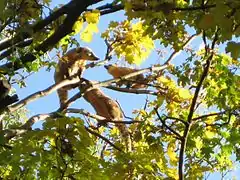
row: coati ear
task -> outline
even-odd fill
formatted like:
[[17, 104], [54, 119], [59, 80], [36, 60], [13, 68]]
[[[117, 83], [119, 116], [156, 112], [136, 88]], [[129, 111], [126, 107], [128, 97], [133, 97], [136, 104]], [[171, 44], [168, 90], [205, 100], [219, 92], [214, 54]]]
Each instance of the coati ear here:
[[74, 49], [76, 50], [75, 51], [79, 54], [82, 52], [82, 47], [78, 47]]

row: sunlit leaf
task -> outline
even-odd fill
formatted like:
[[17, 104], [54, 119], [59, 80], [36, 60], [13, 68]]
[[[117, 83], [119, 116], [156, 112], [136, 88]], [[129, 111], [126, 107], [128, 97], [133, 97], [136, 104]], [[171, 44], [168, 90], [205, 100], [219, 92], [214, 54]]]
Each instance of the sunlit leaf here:
[[190, 99], [192, 96], [189, 91], [189, 90], [181, 88], [180, 90], [179, 88], [179, 94], [180, 98], [186, 99]]

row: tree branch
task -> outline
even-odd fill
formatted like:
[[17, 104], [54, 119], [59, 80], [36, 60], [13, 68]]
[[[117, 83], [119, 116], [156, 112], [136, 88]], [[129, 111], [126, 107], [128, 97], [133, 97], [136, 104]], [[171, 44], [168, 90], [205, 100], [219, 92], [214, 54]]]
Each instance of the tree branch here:
[[40, 91], [37, 92], [33, 94], [28, 96], [22, 100], [17, 103], [13, 105], [8, 107], [8, 111], [11, 112], [15, 111], [20, 108], [37, 99], [48, 95], [52, 93], [58, 89], [59, 89], [65, 86], [74, 84], [79, 83], [80, 79], [78, 78], [74, 78], [70, 79], [66, 79], [47, 88], [47, 89]]
[[163, 120], [158, 112], [157, 108], [154, 108], [154, 110], [156, 113], [159, 119], [165, 128], [167, 129], [175, 135], [177, 139], [181, 140], [182, 138], [182, 137], [179, 133], [174, 130], [169, 126], [165, 123], [165, 120]]
[[182, 122], [185, 126], [186, 125], [189, 123], [185, 121], [184, 120], [179, 118], [166, 116], [166, 119], [170, 119]]
[[197, 37], [201, 35], [201, 33], [197, 33], [199, 34], [194, 34], [188, 38], [188, 40], [184, 43], [183, 44], [181, 48], [182, 49], [176, 50], [172, 53], [164, 64], [169, 64], [171, 60], [172, 61], [178, 54], [179, 56], [179, 52], [180, 54], [182, 50], [183, 49], [187, 46]]
[[[181, 142], [179, 157], [179, 163], [178, 168], [179, 180], [183, 180], [184, 178], [184, 155], [186, 147], [188, 135], [191, 128], [192, 123], [192, 119], [195, 108], [195, 107], [200, 90], [204, 81], [208, 74], [209, 69], [211, 64], [211, 61], [214, 55], [214, 53], [213, 51], [216, 43], [218, 39], [218, 33], [219, 29], [217, 29], [212, 43], [211, 49], [211, 53], [209, 57], [207, 58], [204, 69], [198, 84], [197, 85], [191, 104], [187, 120], [188, 124], [185, 127], [183, 135], [183, 138]], [[205, 48], [206, 50], [206, 54], [207, 56], [208, 48]], [[207, 46], [206, 44], [205, 46]]]
[[70, 108], [69, 108], [65, 111], [68, 113], [76, 113], [81, 114], [85, 116], [90, 117], [97, 120], [98, 121], [105, 123], [105, 122], [108, 123], [115, 123], [113, 124], [117, 123], [115, 124], [119, 123], [126, 124], [141, 123], [143, 121], [124, 121], [120, 120], [118, 121], [106, 119], [106, 118], [96, 114], [97, 115], [93, 114], [92, 114], [82, 109]]
[[103, 136], [94, 131], [90, 130], [89, 128], [85, 127], [86, 130], [90, 133], [100, 138], [109, 144], [116, 149], [121, 152], [125, 152], [123, 150], [115, 145], [109, 140]]
[[[66, 5], [67, 12], [67, 16], [64, 21], [54, 33], [34, 49], [40, 53], [44, 53], [50, 49], [56, 44], [58, 43], [60, 39], [73, 32], [72, 28], [74, 24], [77, 20], [81, 13], [85, 11], [88, 6], [96, 3], [101, 1], [103, 0], [90, 0], [86, 1], [80, 0], [72, 0], [74, 1], [70, 1], [70, 3]], [[22, 64], [24, 64], [27, 62], [31, 62], [35, 60], [37, 56], [31, 53], [29, 53], [20, 58], [22, 63], [18, 63], [13, 64], [11, 63], [7, 63], [1, 66], [0, 67], [1, 68], [12, 68], [15, 70], [22, 68]], [[29, 34], [25, 32], [26, 33], [21, 33], [21, 36], [17, 35], [13, 38], [4, 43], [0, 44], [0, 50], [10, 47], [15, 44], [22, 40], [23, 39], [28, 38], [31, 36]], [[43, 23], [38, 23], [34, 26], [33, 27], [33, 31], [36, 27], [36, 33], [39, 28], [41, 29], [52, 21], [49, 21], [55, 19], [55, 16], [50, 18], [51, 14], [47, 19], [48, 20], [41, 22]], [[56, 17], [60, 17], [58, 16], [64, 12], [60, 12]], [[64, 11], [65, 14], [65, 10], [61, 10]]]
[[[61, 16], [65, 14], [70, 15], [76, 13], [78, 14], [78, 16], [89, 6], [99, 2], [103, 0], [90, 0], [86, 1], [82, 0], [73, 0], [71, 1], [57, 10], [53, 12], [47, 17], [45, 19], [38, 22], [34, 25], [31, 27], [28, 28], [32, 30], [29, 32], [31, 32], [35, 33], [41, 30], [48, 25], [57, 19]], [[0, 44], [0, 51], [4, 49], [8, 48], [17, 43], [18, 43], [23, 40], [31, 37], [31, 34], [26, 32], [23, 32], [16, 34], [14, 37]]]
[[17, 48], [19, 48], [24, 47], [29, 45], [34, 41], [32, 39], [28, 39], [30, 40], [23, 41], [17, 44], [13, 47], [10, 48], [1, 54], [0, 55], [0, 60], [1, 60], [11, 55], [16, 49]]
[[192, 121], [196, 121], [201, 119], [209, 117], [214, 116], [222, 115], [227, 113], [227, 111], [222, 111], [224, 112], [213, 113], [200, 116], [192, 119]]
[[140, 70], [126, 75], [119, 78], [107, 80], [101, 82], [95, 83], [90, 86], [83, 92], [79, 92], [77, 93], [68, 100], [63, 107], [59, 108], [58, 111], [63, 111], [75, 101], [80, 98], [87, 92], [95, 88], [104, 87], [105, 87], [111, 84], [112, 83], [114, 83], [127, 79], [147, 72], [158, 71], [165, 69], [169, 66], [167, 65], [162, 65], [160, 66], [155, 66], [143, 69]]
[[157, 94], [159, 93], [149, 90], [142, 90], [136, 89], [122, 88], [114, 86], [105, 86], [105, 88], [121, 92], [129, 93], [138, 94], [147, 94], [155, 96], [159, 95]]

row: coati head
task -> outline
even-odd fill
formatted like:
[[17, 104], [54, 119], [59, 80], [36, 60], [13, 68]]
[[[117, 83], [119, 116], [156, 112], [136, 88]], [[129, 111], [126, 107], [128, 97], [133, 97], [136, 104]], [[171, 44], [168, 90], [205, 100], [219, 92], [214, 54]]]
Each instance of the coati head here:
[[79, 59], [94, 61], [99, 60], [99, 59], [93, 52], [90, 48], [84, 47], [80, 47], [76, 48], [77, 55]]
[[70, 61], [83, 60], [96, 61], [100, 59], [93, 53], [93, 52], [90, 48], [84, 47], [76, 47], [78, 48], [74, 48], [68, 51], [62, 58], [63, 61], [68, 61], [66, 62]]

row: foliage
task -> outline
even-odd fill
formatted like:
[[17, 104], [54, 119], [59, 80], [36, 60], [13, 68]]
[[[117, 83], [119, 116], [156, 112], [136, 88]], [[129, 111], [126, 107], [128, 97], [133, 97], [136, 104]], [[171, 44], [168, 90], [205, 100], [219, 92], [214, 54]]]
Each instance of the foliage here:
[[[49, 70], [55, 66], [55, 62], [48, 57], [50, 52], [56, 54], [52, 49], [67, 51], [69, 47], [79, 45], [79, 40], [87, 42], [95, 42], [94, 33], [105, 40], [107, 47], [105, 60], [87, 67], [101, 66], [107, 62], [111, 62], [112, 55], [116, 56], [119, 64], [123, 62], [128, 65], [138, 65], [149, 62], [148, 58], [152, 52], [169, 52], [169, 58], [137, 72], [145, 74], [145, 84], [149, 89], [132, 89], [109, 86], [123, 79], [105, 81], [97, 85], [120, 91], [139, 94], [144, 93], [150, 96], [143, 109], [136, 109], [132, 114], [131, 121], [126, 123], [131, 135], [132, 150], [127, 151], [123, 139], [115, 125], [120, 122], [103, 123], [95, 116], [78, 109], [77, 115], [65, 115], [60, 109], [56, 112], [28, 117], [25, 109], [19, 108], [38, 98], [52, 93], [52, 87], [29, 96], [24, 100], [7, 107], [0, 117], [0, 179], [185, 179], [202, 179], [215, 172], [223, 174], [233, 170], [239, 164], [240, 156], [240, 113], [239, 109], [240, 101], [240, 85], [239, 66], [240, 50], [239, 46], [240, 24], [240, 0], [213, 0], [205, 1], [195, 0], [191, 1], [185, 0], [115, 0], [110, 3], [103, 1], [93, 1], [73, 0], [64, 5], [52, 4], [51, 0], [6, 0], [0, 2], [0, 58], [1, 62], [0, 73], [13, 83], [17, 82], [20, 87], [31, 88], [31, 85], [25, 84], [25, 79], [32, 73], [38, 73], [44, 66]], [[98, 25], [105, 14], [112, 20], [103, 32], [99, 32]], [[128, 20], [114, 21], [115, 11], [123, 10]], [[41, 128], [34, 129], [31, 125], [40, 120], [44, 120]], [[189, 43], [192, 37], [197, 38], [193, 43]], [[161, 50], [153, 49], [160, 45]], [[124, 76], [124, 81], [129, 80]]]
[[154, 46], [153, 40], [148, 36], [150, 35], [144, 34], [144, 33], [146, 29], [141, 22], [140, 22], [133, 24], [127, 20], [120, 23], [116, 22], [111, 22], [107, 31], [102, 34], [102, 37], [112, 44], [112, 47], [118, 58], [124, 57], [123, 58], [130, 64], [135, 64], [139, 65], [148, 57]]

